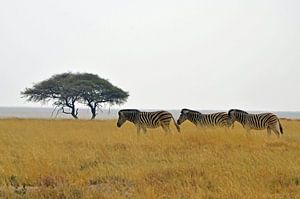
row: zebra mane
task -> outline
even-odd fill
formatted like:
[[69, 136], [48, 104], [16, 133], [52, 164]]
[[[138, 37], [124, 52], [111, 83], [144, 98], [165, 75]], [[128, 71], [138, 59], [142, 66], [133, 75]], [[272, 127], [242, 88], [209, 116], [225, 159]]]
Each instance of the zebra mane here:
[[228, 112], [229, 116], [231, 113], [232, 111], [233, 113], [233, 111], [245, 114], [250, 114], [248, 112], [238, 109], [230, 109]]
[[120, 114], [122, 112], [141, 112], [137, 109], [121, 109], [118, 113]]
[[188, 112], [193, 113], [202, 114], [200, 112], [193, 110], [184, 108], [184, 109], [181, 110], [181, 113], [185, 113]]

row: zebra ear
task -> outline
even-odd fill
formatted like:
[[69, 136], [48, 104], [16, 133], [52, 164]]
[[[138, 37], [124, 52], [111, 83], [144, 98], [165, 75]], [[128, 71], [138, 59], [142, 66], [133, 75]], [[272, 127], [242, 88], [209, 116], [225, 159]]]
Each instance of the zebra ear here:
[[183, 110], [182, 111], [183, 114], [187, 114], [189, 111], [185, 109]]
[[118, 113], [119, 116], [123, 115], [123, 113], [124, 112], [120, 111]]

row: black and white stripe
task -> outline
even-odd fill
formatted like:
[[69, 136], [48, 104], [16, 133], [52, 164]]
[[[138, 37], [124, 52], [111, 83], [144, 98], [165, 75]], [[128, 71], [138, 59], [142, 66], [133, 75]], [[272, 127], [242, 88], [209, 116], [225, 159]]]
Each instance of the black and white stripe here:
[[271, 129], [279, 138], [281, 133], [282, 134], [283, 134], [283, 130], [280, 122], [278, 117], [275, 114], [271, 113], [251, 114], [248, 113], [244, 111], [237, 109], [230, 109], [228, 113], [230, 119], [233, 124], [236, 120], [237, 121], [243, 125], [243, 126], [247, 131], [248, 133], [251, 129], [260, 130], [267, 129], [268, 135], [272, 134], [271, 133]]
[[170, 132], [170, 127], [169, 127], [171, 120], [173, 120], [178, 132], [180, 132], [180, 128], [176, 123], [171, 113], [170, 113], [166, 111], [146, 112], [142, 112], [136, 109], [123, 109], [118, 112], [119, 116], [117, 124], [118, 127], [121, 127], [127, 120], [133, 123], [137, 128], [137, 132], [140, 133], [140, 129], [142, 129], [146, 134], [147, 128], [156, 128], [161, 126], [165, 132]]
[[177, 122], [178, 125], [182, 124], [185, 120], [188, 120], [194, 124], [198, 127], [230, 127], [230, 121], [227, 113], [225, 112], [220, 112], [209, 114], [203, 114], [197, 111], [188, 109], [182, 109], [181, 112], [181, 114]]

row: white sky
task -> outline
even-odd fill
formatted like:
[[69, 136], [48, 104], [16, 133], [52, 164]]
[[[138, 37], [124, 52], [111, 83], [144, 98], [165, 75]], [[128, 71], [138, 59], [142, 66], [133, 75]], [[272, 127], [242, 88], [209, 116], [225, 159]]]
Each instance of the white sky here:
[[166, 0], [125, 0], [95, 1], [53, 0], [49, 1], [33, 0], [11, 0], [9, 1], [0, 1], [0, 106], [38, 106], [24, 101], [20, 96], [20, 91], [55, 74], [66, 72], [86, 72], [95, 73], [130, 93], [128, 101], [122, 108], [180, 109], [184, 107], [198, 109], [220, 109], [241, 108], [247, 110], [281, 110], [300, 111], [300, 0], [211, 0], [186, 0], [182, 1]]

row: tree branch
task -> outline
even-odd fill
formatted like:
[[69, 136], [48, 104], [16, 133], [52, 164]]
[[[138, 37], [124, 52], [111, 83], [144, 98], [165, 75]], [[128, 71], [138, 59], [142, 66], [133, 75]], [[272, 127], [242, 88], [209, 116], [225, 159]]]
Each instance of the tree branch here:
[[72, 112], [66, 112], [64, 109], [64, 107], [62, 107], [62, 112], [65, 114], [72, 114]]

